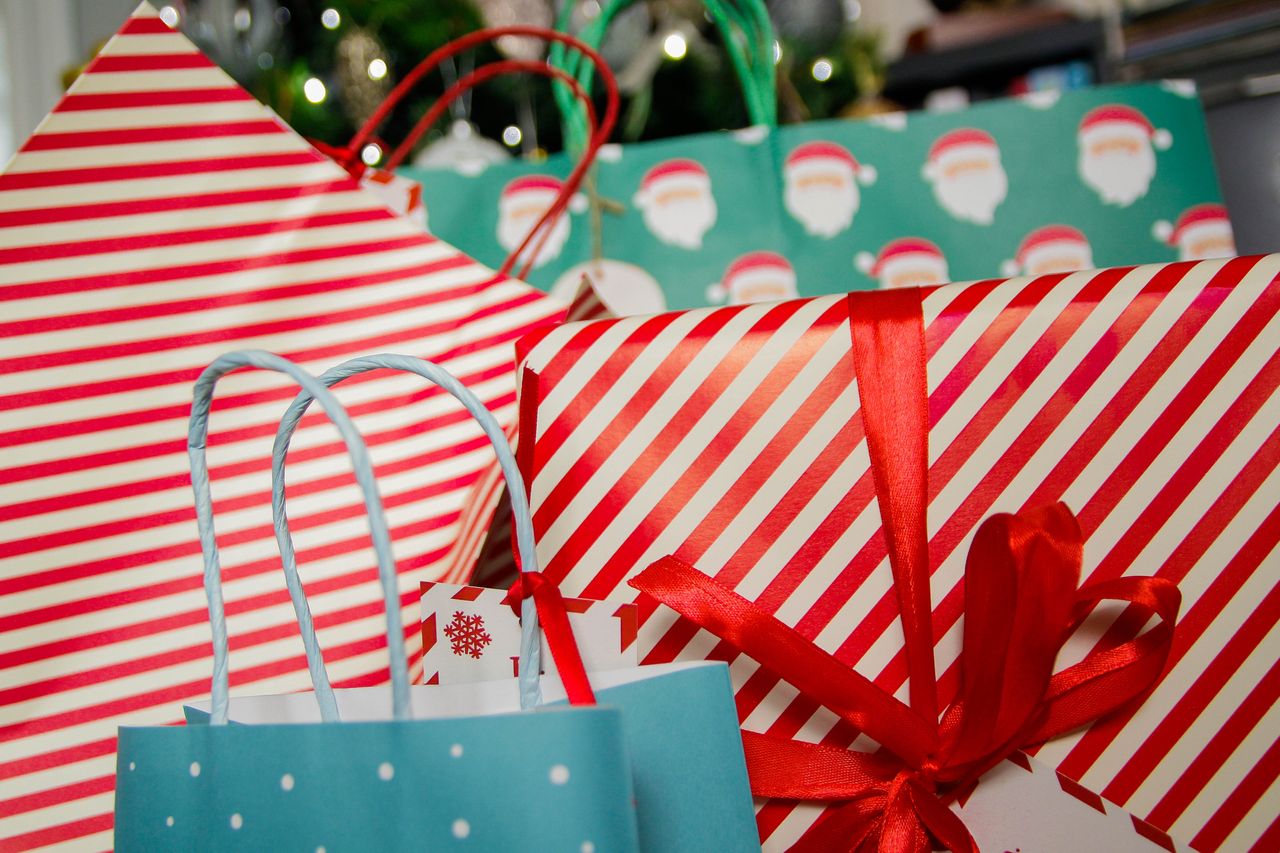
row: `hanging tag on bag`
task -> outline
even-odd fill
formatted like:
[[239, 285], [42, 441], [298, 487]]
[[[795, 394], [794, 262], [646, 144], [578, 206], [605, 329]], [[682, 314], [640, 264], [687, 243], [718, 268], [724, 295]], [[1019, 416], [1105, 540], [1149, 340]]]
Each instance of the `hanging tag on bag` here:
[[[428, 582], [421, 583], [423, 658], [423, 682], [427, 684], [457, 684], [510, 678], [518, 674], [520, 622], [510, 605], [504, 602], [506, 590]], [[587, 673], [635, 667], [639, 665], [636, 645], [637, 609], [634, 603], [566, 598], [564, 603]], [[546, 673], [557, 673], [553, 657], [546, 651], [544, 638], [543, 661]]]

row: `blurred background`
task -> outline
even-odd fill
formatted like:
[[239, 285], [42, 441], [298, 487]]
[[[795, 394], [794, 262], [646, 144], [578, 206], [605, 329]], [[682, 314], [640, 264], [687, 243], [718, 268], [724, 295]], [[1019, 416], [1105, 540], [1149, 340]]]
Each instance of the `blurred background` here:
[[[771, 0], [767, 4], [777, 35], [779, 122], [871, 115], [905, 109], [954, 110], [991, 98], [1104, 83], [1176, 78], [1196, 81], [1206, 111], [1219, 174], [1240, 253], [1274, 251], [1280, 227], [1280, 4], [1271, 0], [967, 0]], [[435, 47], [481, 26], [517, 23], [586, 27], [602, 10], [598, 0], [156, 0], [162, 17], [188, 34], [219, 64], [305, 136], [332, 144], [343, 144], [400, 78]], [[616, 139], [631, 142], [748, 125], [736, 78], [708, 15], [699, 0], [650, 0], [633, 4], [612, 21], [602, 51], [618, 74], [625, 99]], [[84, 64], [136, 5], [135, 0], [0, 0], [0, 162], [24, 140]], [[542, 157], [561, 148], [560, 118], [544, 81], [498, 79], [453, 109], [453, 131], [466, 130], [466, 146], [491, 158]], [[397, 139], [450, 80], [470, 70], [471, 58], [463, 57], [440, 78], [424, 84], [383, 132]], [[414, 159], [419, 164], [446, 161], [457, 141], [446, 124], [425, 138]], [[499, 47], [507, 55], [532, 58], [540, 48], [518, 41]], [[376, 163], [382, 151], [369, 150], [365, 160]]]

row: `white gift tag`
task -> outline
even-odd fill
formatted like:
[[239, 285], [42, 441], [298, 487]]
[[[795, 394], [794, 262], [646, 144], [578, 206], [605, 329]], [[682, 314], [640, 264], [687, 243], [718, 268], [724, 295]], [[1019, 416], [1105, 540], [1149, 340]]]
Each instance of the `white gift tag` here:
[[[424, 684], [452, 684], [505, 679], [518, 674], [520, 623], [512, 608], [503, 602], [507, 591], [479, 587], [423, 582], [421, 590]], [[574, 598], [565, 598], [569, 621], [587, 672], [630, 668], [638, 665], [636, 640], [637, 616], [635, 604]], [[542, 657], [545, 671], [552, 673], [558, 671], [543, 639]]]
[[1191, 850], [1163, 832], [1034, 759], [1020, 753], [984, 774], [971, 794], [951, 806], [969, 830], [980, 850], [995, 853], [1048, 853], [1052, 851], [1168, 851], [1178, 853]]

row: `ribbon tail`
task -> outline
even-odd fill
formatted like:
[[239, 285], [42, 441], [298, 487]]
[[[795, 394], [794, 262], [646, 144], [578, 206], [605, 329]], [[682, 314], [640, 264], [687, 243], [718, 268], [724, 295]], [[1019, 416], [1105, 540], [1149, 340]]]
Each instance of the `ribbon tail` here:
[[915, 786], [911, 786], [910, 793], [915, 811], [921, 822], [933, 837], [952, 853], [979, 853], [977, 845], [958, 815], [940, 801], [936, 795], [922, 790]]
[[895, 698], [851, 668], [843, 664], [749, 600], [677, 558], [665, 556], [628, 581], [631, 586], [647, 594], [738, 649], [818, 703], [822, 704], [912, 766], [920, 766], [937, 746], [937, 729]]
[[865, 796], [871, 791], [883, 788], [896, 774], [897, 766], [881, 756], [819, 744], [797, 741], [745, 731], [741, 734], [753, 794], [762, 797], [798, 800], [845, 800]]
[[539, 622], [570, 704], [577, 705], [592, 705], [596, 702], [568, 617], [568, 613], [558, 586], [539, 572], [522, 572], [508, 594], [506, 601], [514, 606], [516, 601], [532, 596], [537, 610]]
[[904, 773], [897, 776], [889, 786], [883, 822], [877, 847], [877, 853], [929, 853], [933, 847], [917, 807], [916, 799], [933, 798], [928, 794], [918, 798], [914, 783]]
[[848, 300], [853, 359], [860, 402], [860, 410], [904, 634], [911, 708], [932, 724], [938, 716], [927, 526], [929, 408], [922, 289], [903, 289], [849, 294]]

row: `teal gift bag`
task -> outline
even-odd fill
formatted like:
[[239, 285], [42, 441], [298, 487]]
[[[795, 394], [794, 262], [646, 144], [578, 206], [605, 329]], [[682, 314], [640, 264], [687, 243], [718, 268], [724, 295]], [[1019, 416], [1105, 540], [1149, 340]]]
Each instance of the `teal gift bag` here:
[[[539, 678], [538, 619], [532, 600], [523, 602], [520, 678], [466, 685], [410, 686], [389, 533], [365, 445], [327, 386], [380, 366], [410, 370], [444, 386], [478, 418], [493, 443], [516, 506], [514, 514], [523, 567], [536, 572], [531, 526], [522, 483], [501, 429], [476, 398], [436, 365], [403, 356], [376, 356], [347, 362], [317, 378], [278, 356], [251, 350], [216, 360], [197, 381], [188, 443], [215, 647], [213, 689], [208, 705], [187, 708], [187, 726], [120, 729], [116, 802], [116, 848], [122, 851], [251, 849], [272, 850], [598, 850], [759, 849], [727, 669], [722, 664], [644, 667], [591, 676], [599, 705], [563, 705], [564, 687], [551, 677]], [[213, 389], [219, 377], [243, 365], [286, 372], [304, 388], [281, 423], [273, 456], [273, 514], [287, 584], [298, 618], [315, 693], [229, 698], [227, 633], [204, 447]], [[284, 503], [284, 461], [292, 431], [312, 400], [318, 400], [347, 444], [365, 500], [386, 610], [391, 687], [335, 689], [330, 684], [300, 580]]]
[[[599, 214], [565, 212], [524, 280], [568, 301], [586, 273], [613, 314], [635, 314], [887, 288], [1229, 256], [1236, 254], [1200, 104], [1185, 80], [1118, 85], [984, 102], [962, 111], [898, 113], [861, 120], [824, 120], [777, 127], [762, 109], [763, 70], [773, 64], [756, 53], [733, 57], [755, 124], [746, 129], [603, 147], [597, 160], [593, 186], [606, 203]], [[549, 206], [572, 161], [562, 153], [538, 163], [511, 160], [465, 174], [447, 169], [408, 167], [398, 173], [419, 182], [433, 233], [492, 265], [503, 257], [494, 235], [513, 229], [512, 209], [527, 217]], [[629, 0], [611, 0], [580, 37], [597, 45], [609, 16]], [[560, 90], [568, 140], [581, 138], [579, 111]], [[552, 50], [568, 70], [590, 79], [573, 53]], [[743, 45], [755, 45], [762, 26], [744, 26]]]

